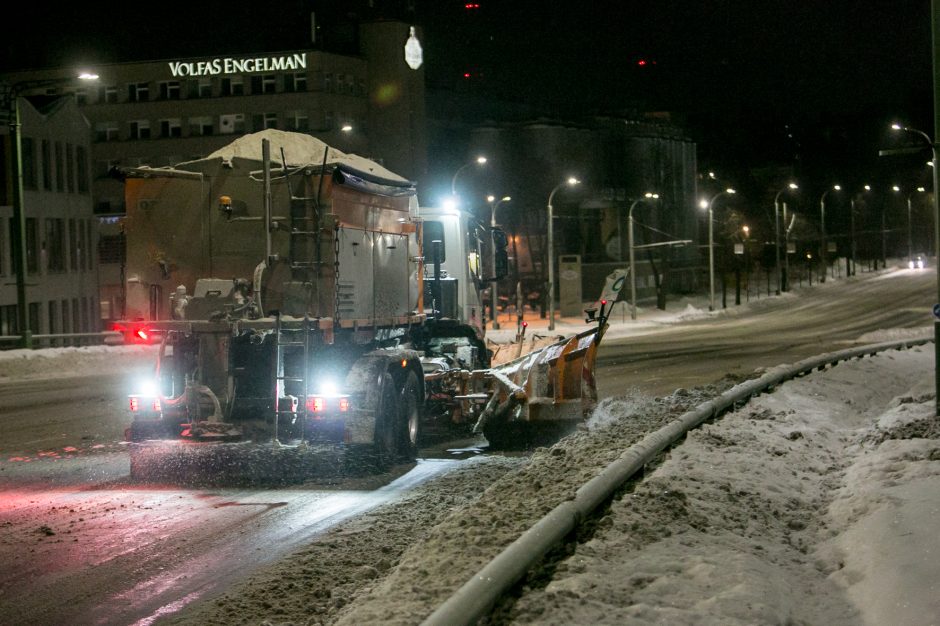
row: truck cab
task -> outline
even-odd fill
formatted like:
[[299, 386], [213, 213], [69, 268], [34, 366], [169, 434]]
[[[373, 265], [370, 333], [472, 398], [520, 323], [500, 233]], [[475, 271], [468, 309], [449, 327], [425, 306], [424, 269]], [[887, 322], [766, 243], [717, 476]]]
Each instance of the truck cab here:
[[[424, 311], [430, 314], [437, 312], [441, 316], [458, 320], [475, 328], [482, 335], [485, 328], [485, 315], [480, 291], [486, 286], [483, 269], [484, 247], [489, 240], [487, 231], [477, 224], [471, 215], [453, 208], [421, 207], [418, 212], [422, 223], [422, 245], [424, 257]], [[436, 266], [439, 266], [440, 296], [435, 296]]]

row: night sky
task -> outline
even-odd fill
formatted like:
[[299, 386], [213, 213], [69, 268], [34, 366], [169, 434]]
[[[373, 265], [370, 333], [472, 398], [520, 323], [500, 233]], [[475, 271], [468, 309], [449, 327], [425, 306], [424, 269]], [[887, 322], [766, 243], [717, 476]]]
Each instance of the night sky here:
[[886, 124], [896, 118], [932, 132], [929, 0], [710, 0], [655, 0], [643, 2], [533, 2], [529, 0], [478, 1], [479, 8], [466, 10], [464, 1], [432, 0], [356, 2], [285, 0], [276, 3], [167, 0], [159, 3], [35, 3], [22, 5], [17, 29], [6, 29], [0, 63], [3, 69], [68, 64], [145, 60], [193, 55], [282, 50], [307, 46], [308, 14], [312, 6], [327, 20], [336, 20], [352, 10], [396, 14], [424, 26], [427, 79], [430, 87], [471, 91], [482, 96], [534, 103], [563, 115], [621, 113], [638, 110], [674, 111], [699, 143], [700, 159], [707, 166], [785, 161], [798, 151], [829, 150], [824, 166], [852, 167], [839, 161], [838, 151], [875, 154]]

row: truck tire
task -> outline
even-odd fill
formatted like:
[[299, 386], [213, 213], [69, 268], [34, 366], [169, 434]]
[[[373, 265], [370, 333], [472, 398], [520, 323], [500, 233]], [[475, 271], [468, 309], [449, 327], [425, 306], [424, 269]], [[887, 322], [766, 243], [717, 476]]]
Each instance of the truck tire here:
[[399, 446], [401, 461], [408, 463], [413, 462], [417, 456], [422, 434], [423, 410], [423, 398], [421, 398], [421, 386], [416, 373], [412, 370], [407, 373], [401, 392], [399, 405], [401, 409], [401, 438]]
[[402, 431], [401, 420], [402, 411], [399, 392], [390, 373], [385, 373], [382, 377], [379, 404], [376, 414], [376, 422], [372, 455], [375, 468], [380, 471], [385, 471], [397, 461], [401, 450]]

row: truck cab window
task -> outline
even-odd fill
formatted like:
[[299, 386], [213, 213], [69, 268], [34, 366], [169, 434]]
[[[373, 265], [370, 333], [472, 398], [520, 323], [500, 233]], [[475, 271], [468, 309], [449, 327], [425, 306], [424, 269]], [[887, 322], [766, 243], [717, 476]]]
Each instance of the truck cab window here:
[[439, 221], [425, 221], [423, 224], [423, 238], [422, 243], [425, 260], [425, 264], [429, 266], [435, 261], [431, 258], [433, 246], [432, 248], [432, 241], [441, 241], [440, 254], [441, 254], [440, 263], [446, 262], [446, 249], [443, 224]]

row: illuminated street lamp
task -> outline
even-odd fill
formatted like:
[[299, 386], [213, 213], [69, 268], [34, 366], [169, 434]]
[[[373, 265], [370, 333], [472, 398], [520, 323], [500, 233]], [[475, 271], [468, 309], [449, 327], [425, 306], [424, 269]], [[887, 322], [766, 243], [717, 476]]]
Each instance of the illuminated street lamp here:
[[552, 202], [555, 193], [564, 186], [572, 187], [582, 182], [574, 177], [569, 177], [566, 181], [555, 186], [551, 191], [548, 198], [547, 207], [547, 251], [548, 273], [548, 292], [547, 296], [549, 305], [549, 323], [548, 330], [554, 330], [554, 270], [553, 247], [553, 206]]
[[452, 181], [452, 195], [457, 197], [456, 188], [456, 182], [459, 175], [463, 170], [474, 165], [483, 165], [487, 163], [487, 158], [484, 156], [478, 156], [475, 160], [462, 166], [458, 168], [453, 176]]
[[636, 200], [631, 204], [628, 213], [628, 237], [630, 268], [631, 284], [631, 319], [635, 321], [637, 319], [636, 290], [636, 268], [634, 250], [634, 229], [633, 210], [637, 205], [645, 200], [656, 200], [660, 197], [658, 194], [647, 192], [644, 197]]
[[[922, 139], [931, 152], [933, 167], [933, 208], [935, 256], [940, 261], [940, 173], [938, 165], [938, 147], [931, 137], [922, 131], [897, 124], [893, 124], [892, 129], [913, 134]], [[936, 398], [935, 414], [940, 416], [940, 318], [934, 320], [935, 342], [935, 388]], [[937, 269], [937, 286], [936, 303], [940, 305], [940, 269]]]
[[720, 197], [724, 195], [732, 195], [737, 192], [732, 188], [728, 188], [723, 191], [716, 194], [709, 200], [700, 200], [700, 208], [707, 209], [708, 223], [709, 253], [709, 290], [710, 294], [709, 303], [709, 310], [714, 311], [714, 254], [713, 231], [713, 210], [714, 202]]
[[[22, 93], [38, 88], [73, 83], [76, 77], [16, 82], [9, 86], [9, 124], [11, 132], [13, 154], [11, 175], [13, 179], [12, 234], [11, 249], [16, 277], [17, 309], [17, 325], [21, 339], [21, 348], [32, 349], [32, 332], [29, 326], [28, 301], [26, 291], [27, 257], [26, 232], [26, 220], [24, 202], [22, 138], [19, 99]], [[93, 81], [99, 79], [97, 74], [85, 72], [77, 76], [78, 80]]]
[[831, 188], [826, 190], [822, 195], [820, 200], [821, 222], [821, 253], [822, 275], [820, 281], [822, 283], [826, 282], [827, 264], [827, 245], [826, 238], [825, 215], [825, 203], [827, 195], [833, 191], [841, 191], [841, 186], [835, 183]]
[[777, 282], [776, 295], [780, 295], [781, 291], [782, 279], [780, 259], [780, 196], [788, 190], [796, 190], [800, 187], [795, 183], [791, 182], [777, 193], [774, 200], [775, 232], [775, 267]]
[[493, 278], [491, 282], [491, 305], [492, 327], [495, 331], [499, 329], [499, 325], [497, 313], [498, 289], [498, 282], [495, 271], [496, 261], [496, 250], [495, 239], [493, 234], [497, 225], [496, 218], [496, 211], [502, 203], [511, 201], [511, 196], [505, 196], [497, 201], [495, 196], [489, 195], [487, 199], [491, 209], [491, 266], [493, 273]]

